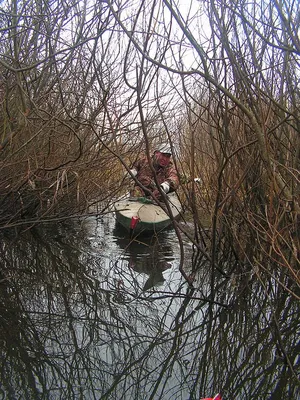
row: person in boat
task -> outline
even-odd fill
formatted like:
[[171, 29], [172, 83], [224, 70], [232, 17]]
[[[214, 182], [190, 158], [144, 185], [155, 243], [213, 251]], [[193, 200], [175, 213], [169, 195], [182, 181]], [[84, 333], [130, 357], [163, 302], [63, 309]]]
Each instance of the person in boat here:
[[137, 160], [132, 166], [130, 170], [132, 176], [134, 176], [141, 186], [136, 183], [133, 189], [130, 193], [131, 197], [152, 197], [156, 199], [161, 199], [161, 193], [157, 186], [156, 181], [158, 184], [162, 192], [167, 194], [176, 191], [179, 185], [179, 178], [177, 172], [172, 163], [171, 158], [172, 154], [171, 149], [168, 145], [157, 146], [151, 158], [151, 166], [149, 165], [148, 158], [145, 156]]

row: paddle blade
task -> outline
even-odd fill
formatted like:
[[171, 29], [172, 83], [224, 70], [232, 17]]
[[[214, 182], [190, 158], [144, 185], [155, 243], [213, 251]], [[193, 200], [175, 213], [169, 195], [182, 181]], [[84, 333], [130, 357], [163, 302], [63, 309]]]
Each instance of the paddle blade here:
[[133, 230], [134, 230], [136, 226], [139, 221], [139, 217], [137, 216], [133, 216], [131, 219], [130, 225], [130, 229]]
[[221, 396], [222, 395], [218, 394], [212, 399], [215, 400], [222, 400]]
[[213, 398], [201, 398], [201, 400], [222, 400], [221, 396], [222, 395], [218, 394]]

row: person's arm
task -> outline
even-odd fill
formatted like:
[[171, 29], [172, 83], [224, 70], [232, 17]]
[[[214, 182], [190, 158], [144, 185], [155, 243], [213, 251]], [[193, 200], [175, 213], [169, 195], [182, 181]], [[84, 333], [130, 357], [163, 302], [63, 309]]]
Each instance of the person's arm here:
[[176, 170], [173, 166], [169, 166], [167, 170], [166, 179], [161, 185], [162, 189], [166, 192], [165, 193], [176, 191], [179, 185], [179, 178]]
[[142, 159], [139, 159], [135, 161], [130, 167], [130, 173], [135, 177], [136, 177], [140, 169], [141, 169]]

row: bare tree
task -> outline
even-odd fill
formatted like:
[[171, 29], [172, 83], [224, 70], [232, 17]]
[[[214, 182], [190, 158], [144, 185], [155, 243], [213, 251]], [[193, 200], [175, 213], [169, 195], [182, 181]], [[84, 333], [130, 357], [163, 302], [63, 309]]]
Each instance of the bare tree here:
[[[224, 254], [229, 254], [243, 265], [277, 261], [279, 256], [286, 269], [291, 270], [299, 263], [297, 228], [299, 223], [299, 90], [299, 39], [297, 35], [299, 5], [290, 2], [266, 4], [259, 2], [228, 4], [222, 1], [190, 2], [183, 8], [180, 1], [110, 1], [93, 4], [87, 2], [50, 4], [31, 2], [22, 5], [13, 0], [2, 9], [1, 73], [3, 77], [1, 88], [1, 116], [2, 138], [1, 163], [2, 181], [1, 218], [5, 219], [9, 208], [12, 220], [25, 215], [69, 215], [77, 210], [84, 211], [92, 200], [107, 199], [122, 187], [122, 168], [127, 168], [142, 148], [150, 155], [155, 140], [168, 140], [172, 147], [175, 163], [185, 183], [180, 194], [194, 220], [195, 234], [191, 239], [200, 252], [205, 245], [205, 258], [219, 269]], [[203, 220], [211, 215], [211, 234], [203, 235]], [[252, 250], [254, 241], [262, 257], [259, 261]], [[192, 179], [201, 176], [202, 187], [196, 186]]]
[[[197, 211], [203, 203], [213, 216], [213, 231], [209, 240], [211, 247], [211, 260], [219, 266], [218, 258], [228, 252], [227, 243], [233, 254], [242, 264], [255, 264], [255, 252], [251, 251], [254, 239], [260, 252], [267, 245], [272, 247], [275, 241], [281, 249], [289, 242], [287, 251], [293, 259], [292, 264], [298, 263], [298, 243], [296, 238], [299, 210], [299, 177], [297, 167], [299, 159], [298, 111], [297, 74], [291, 73], [298, 67], [297, 10], [292, 3], [278, 3], [268, 4], [239, 2], [233, 5], [220, 1], [207, 2], [203, 8], [191, 1], [189, 9], [182, 9], [179, 2], [144, 2], [137, 12], [132, 3], [127, 3], [127, 14], [120, 13], [116, 2], [108, 2], [111, 12], [128, 39], [128, 47], [135, 56], [136, 76], [132, 70], [130, 87], [139, 100], [139, 109], [145, 141], [151, 135], [145, 110], [149, 110], [149, 95], [160, 112], [160, 121], [167, 132], [170, 109], [160, 105], [164, 102], [163, 91], [167, 81], [169, 85], [168, 98], [171, 105], [180, 99], [180, 107], [174, 107], [177, 121], [187, 121], [178, 126], [183, 130], [168, 137], [173, 143], [177, 135], [185, 145], [180, 150], [180, 155], [186, 154], [190, 162], [181, 165], [187, 166], [190, 175], [200, 174], [204, 178], [204, 186], [209, 194], [203, 198], [194, 195], [195, 187], [191, 188], [191, 209], [198, 225]], [[154, 94], [146, 83], [155, 82], [159, 90]], [[274, 263], [279, 252], [274, 249], [274, 253], [267, 261]], [[264, 222], [259, 226], [254, 222], [259, 219]], [[290, 270], [291, 264], [287, 262], [284, 267]], [[268, 233], [271, 225], [273, 234]]]

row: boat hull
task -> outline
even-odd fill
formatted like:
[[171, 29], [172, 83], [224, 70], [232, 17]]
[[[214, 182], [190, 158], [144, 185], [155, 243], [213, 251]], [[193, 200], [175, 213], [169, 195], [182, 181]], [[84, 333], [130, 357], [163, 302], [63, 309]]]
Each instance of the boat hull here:
[[[158, 232], [166, 228], [172, 224], [172, 219], [164, 209], [165, 205], [160, 206], [151, 202], [150, 200], [143, 198], [129, 198], [118, 201], [114, 206], [117, 221], [125, 228], [129, 231], [134, 231], [134, 234], [143, 233], [151, 233]], [[168, 203], [170, 207], [173, 219], [177, 219], [180, 215], [181, 211], [181, 205], [175, 193], [168, 196]], [[132, 222], [133, 218], [137, 220], [136, 227], [132, 228]]]

